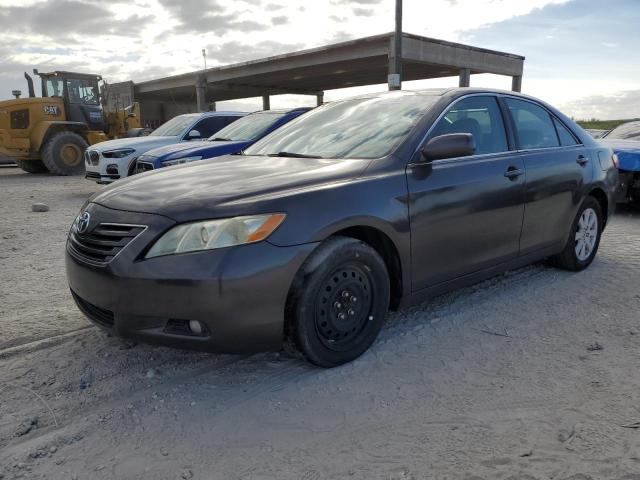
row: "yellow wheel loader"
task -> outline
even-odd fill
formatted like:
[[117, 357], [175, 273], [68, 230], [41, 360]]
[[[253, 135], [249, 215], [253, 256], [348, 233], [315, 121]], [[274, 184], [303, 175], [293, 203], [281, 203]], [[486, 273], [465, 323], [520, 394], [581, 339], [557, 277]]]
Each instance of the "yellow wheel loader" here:
[[14, 160], [22, 170], [32, 173], [49, 172], [60, 175], [70, 175], [83, 174], [85, 170], [83, 157], [87, 146], [113, 138], [125, 136], [131, 131], [140, 132], [139, 108], [137, 104], [122, 110], [105, 113], [102, 107], [98, 82], [102, 80], [101, 76], [60, 71], [41, 73], [34, 71], [42, 81], [42, 97], [36, 97], [32, 78], [25, 72], [29, 93], [29, 98], [19, 98], [21, 93], [14, 90], [15, 99], [0, 101], [0, 156]]

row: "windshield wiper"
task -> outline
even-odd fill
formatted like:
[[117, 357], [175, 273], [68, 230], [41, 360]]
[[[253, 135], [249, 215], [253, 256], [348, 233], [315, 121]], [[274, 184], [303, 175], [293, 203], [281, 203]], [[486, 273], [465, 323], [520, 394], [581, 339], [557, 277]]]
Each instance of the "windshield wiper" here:
[[222, 137], [216, 137], [209, 141], [231, 141], [231, 139]]
[[277, 153], [272, 154], [268, 154], [267, 156], [272, 157], [281, 157], [302, 158], [317, 158], [315, 159], [323, 158], [322, 156], [314, 155], [308, 155], [299, 153], [295, 153], [291, 152], [282, 151]]

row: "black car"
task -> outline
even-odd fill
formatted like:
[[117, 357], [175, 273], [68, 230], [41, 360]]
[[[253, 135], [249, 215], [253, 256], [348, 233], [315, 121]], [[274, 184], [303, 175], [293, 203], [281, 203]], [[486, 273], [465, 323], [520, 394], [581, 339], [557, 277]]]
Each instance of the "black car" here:
[[67, 278], [77, 305], [93, 322], [124, 337], [203, 350], [238, 352], [286, 348], [296, 350], [313, 364], [329, 367], [348, 362], [366, 351], [378, 334], [388, 311], [547, 257], [559, 267], [577, 271], [585, 268], [594, 260], [603, 228], [612, 214], [617, 177], [610, 150], [600, 145], [562, 113], [535, 99], [515, 93], [467, 88], [416, 92], [389, 92], [328, 103], [289, 123], [234, 157], [228, 156], [165, 169], [121, 181], [91, 197], [72, 226], [66, 248]]

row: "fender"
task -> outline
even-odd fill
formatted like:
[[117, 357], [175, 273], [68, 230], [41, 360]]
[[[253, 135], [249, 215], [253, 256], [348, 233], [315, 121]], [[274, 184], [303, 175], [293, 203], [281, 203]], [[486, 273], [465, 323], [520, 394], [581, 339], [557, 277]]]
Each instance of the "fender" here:
[[67, 130], [78, 133], [85, 137], [88, 130], [87, 125], [81, 122], [61, 121], [41, 121], [33, 128], [30, 134], [31, 149], [34, 151], [40, 151], [42, 147], [51, 134], [55, 133], [56, 131]]

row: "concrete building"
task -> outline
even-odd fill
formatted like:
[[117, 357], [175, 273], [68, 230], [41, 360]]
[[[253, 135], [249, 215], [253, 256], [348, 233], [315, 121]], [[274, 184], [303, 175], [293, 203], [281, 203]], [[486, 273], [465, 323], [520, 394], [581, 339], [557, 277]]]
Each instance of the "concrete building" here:
[[[278, 94], [298, 94], [315, 96], [318, 104], [322, 103], [325, 90], [388, 83], [390, 89], [400, 88], [403, 81], [459, 76], [459, 86], [469, 86], [472, 74], [489, 73], [512, 77], [512, 89], [520, 92], [524, 60], [522, 56], [404, 33], [395, 42], [393, 32], [281, 55], [152, 80], [135, 84], [126, 81], [133, 97], [141, 103], [142, 121], [154, 126], [180, 113], [215, 109], [215, 102], [253, 97], [262, 97], [264, 110], [270, 108], [270, 96]], [[394, 46], [401, 43], [400, 53]]]

